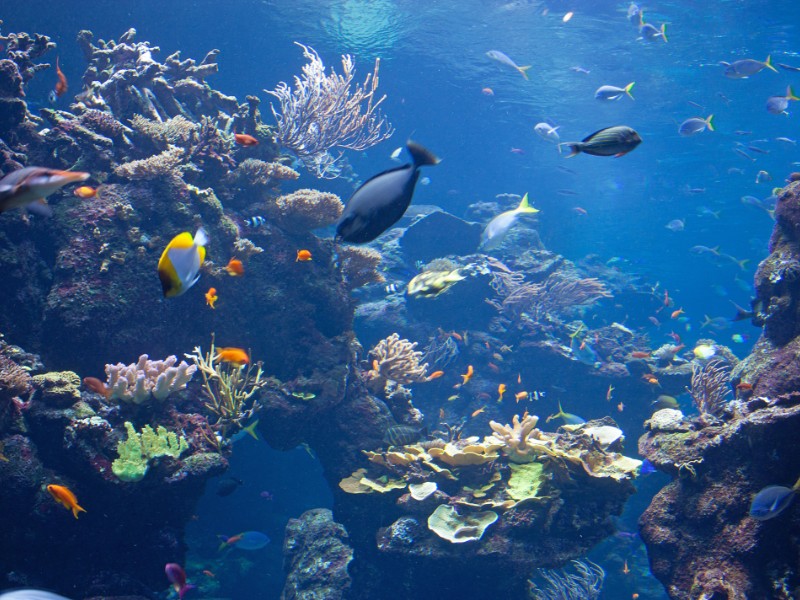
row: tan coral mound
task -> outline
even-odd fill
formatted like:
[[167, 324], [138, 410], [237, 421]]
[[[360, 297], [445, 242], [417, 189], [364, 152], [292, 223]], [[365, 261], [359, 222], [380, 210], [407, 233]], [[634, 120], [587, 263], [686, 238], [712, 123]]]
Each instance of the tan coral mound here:
[[301, 189], [289, 194], [278, 197], [272, 206], [268, 206], [268, 212], [274, 215], [280, 227], [290, 232], [301, 233], [331, 225], [340, 218], [344, 208], [342, 201], [337, 195], [310, 189]]
[[377, 270], [382, 258], [381, 252], [368, 247], [342, 246], [338, 250], [343, 278], [348, 288], [352, 290], [373, 283], [381, 283], [386, 280]]

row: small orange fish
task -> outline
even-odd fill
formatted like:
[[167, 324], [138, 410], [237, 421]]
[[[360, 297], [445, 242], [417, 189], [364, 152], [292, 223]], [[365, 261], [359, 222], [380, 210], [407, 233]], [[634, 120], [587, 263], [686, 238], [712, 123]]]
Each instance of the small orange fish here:
[[240, 348], [229, 347], [227, 348], [216, 348], [217, 354], [215, 357], [215, 361], [228, 362], [237, 366], [241, 366], [245, 364], [249, 364], [250, 359], [246, 351]]
[[521, 373], [518, 373], [517, 383], [520, 384], [521, 384]]
[[669, 297], [668, 290], [665, 290], [664, 293], [663, 306], [668, 308], [671, 304], [671, 298]]
[[503, 362], [504, 360], [503, 356], [500, 354], [496, 352], [492, 354], [492, 357], [498, 362]]
[[489, 97], [494, 96], [494, 94], [493, 90], [489, 87], [483, 87], [481, 91], [482, 94]]
[[736, 385], [736, 390], [741, 392], [745, 392], [750, 391], [753, 389], [753, 385], [749, 383], [745, 382], [740, 383]]
[[471, 413], [471, 417], [473, 417], [473, 418], [484, 412], [485, 412], [486, 407], [485, 405]]
[[97, 194], [97, 189], [90, 186], [80, 186], [73, 191], [73, 195], [82, 199], [89, 199], [95, 197]]
[[88, 512], [79, 505], [76, 497], [73, 492], [64, 486], [53, 484], [49, 484], [46, 488], [53, 498], [57, 502], [67, 509], [72, 511], [73, 515], [77, 520], [79, 512]]
[[379, 363], [377, 359], [374, 359], [372, 363], [372, 367], [374, 371], [378, 372], [379, 370]]
[[444, 371], [439, 370], [432, 373], [427, 377], [427, 381], [430, 381], [438, 378], [444, 375]]
[[217, 577], [216, 576], [212, 571], [208, 570], [203, 570], [202, 572], [205, 576], [213, 579]]
[[619, 412], [623, 412], [624, 408], [625, 408], [623, 403], [621, 402], [617, 405], [617, 409]]
[[610, 384], [607, 391], [606, 397], [606, 401], [611, 401], [612, 397], [612, 393], [615, 388]]
[[660, 387], [660, 384], [658, 380], [653, 374], [648, 373], [643, 375], [642, 374], [642, 379], [647, 383], [651, 385], [655, 385]]
[[633, 600], [639, 600], [637, 599], [641, 596], [638, 593], [634, 592], [631, 597], [632, 599]]
[[100, 395], [108, 399], [111, 393], [111, 391], [103, 382], [96, 378], [92, 377], [86, 377], [83, 379], [83, 383], [87, 389]]
[[444, 421], [445, 419], [445, 410], [442, 408], [440, 408], [439, 413], [439, 417], [440, 421]]
[[225, 269], [230, 276], [242, 276], [244, 273], [244, 268], [243, 264], [241, 260], [235, 258], [231, 258]]
[[305, 249], [297, 250], [296, 262], [306, 262], [312, 260], [312, 255], [310, 251]]
[[582, 340], [580, 345], [579, 348], [580, 351], [584, 351], [586, 348], [586, 343], [585, 339], [583, 340]]
[[676, 319], [681, 315], [685, 313], [685, 311], [681, 308], [677, 310], [676, 310], [671, 313], [671, 317], [672, 319]]
[[247, 147], [255, 146], [259, 144], [259, 141], [254, 137], [248, 134], [244, 134], [236, 133], [234, 136], [236, 144]]
[[497, 400], [498, 402], [502, 402], [504, 394], [505, 393], [507, 388], [505, 384], [501, 383], [498, 387], [498, 392], [499, 396]]
[[627, 563], [627, 559], [626, 561], [625, 559], [622, 571], [622, 573], [626, 575], [630, 574], [630, 570]]
[[448, 335], [453, 338], [457, 341], [459, 342], [463, 342], [463, 337], [458, 333], [454, 331], [453, 331], [448, 334]]
[[494, 373], [498, 373], [500, 372], [500, 368], [495, 364], [491, 362], [490, 361], [487, 365], [490, 371]]
[[54, 88], [54, 91], [57, 97], [61, 96], [67, 91], [68, 87], [68, 83], [66, 78], [64, 74], [61, 70], [59, 64], [59, 59], [57, 56], [56, 63], [56, 71], [57, 81]]
[[650, 356], [650, 352], [640, 351], [634, 351], [631, 353], [631, 357], [635, 359], [640, 359], [649, 358]]
[[474, 374], [474, 370], [472, 365], [468, 365], [467, 372], [461, 376], [463, 380], [462, 386], [463, 385], [464, 385], [470, 381]]
[[211, 286], [204, 296], [208, 306], [212, 309], [215, 309], [215, 303], [218, 299], [217, 292], [216, 288], [212, 287]]
[[515, 394], [515, 398], [517, 403], [518, 403], [522, 400], [526, 399], [528, 396], [528, 392], [526, 391], [522, 391]]

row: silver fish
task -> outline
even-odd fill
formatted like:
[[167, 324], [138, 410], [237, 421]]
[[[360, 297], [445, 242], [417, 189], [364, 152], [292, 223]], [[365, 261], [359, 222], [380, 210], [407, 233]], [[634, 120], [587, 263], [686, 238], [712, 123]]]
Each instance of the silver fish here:
[[46, 214], [51, 212], [44, 201], [50, 195], [64, 186], [71, 183], [83, 182], [90, 177], [90, 173], [74, 171], [64, 171], [40, 167], [31, 166], [11, 172], [0, 180], [0, 213], [16, 208], [25, 206], [33, 210], [38, 209]]
[[517, 208], [502, 213], [496, 216], [488, 223], [481, 236], [481, 248], [484, 250], [490, 250], [498, 247], [521, 214], [534, 214], [540, 211], [529, 205], [528, 198], [528, 194], [526, 193]]
[[529, 79], [527, 72], [531, 67], [531, 65], [525, 66], [519, 66], [503, 52], [496, 50], [491, 50], [485, 53], [487, 57], [499, 63], [514, 69], [517, 71], [527, 80]]

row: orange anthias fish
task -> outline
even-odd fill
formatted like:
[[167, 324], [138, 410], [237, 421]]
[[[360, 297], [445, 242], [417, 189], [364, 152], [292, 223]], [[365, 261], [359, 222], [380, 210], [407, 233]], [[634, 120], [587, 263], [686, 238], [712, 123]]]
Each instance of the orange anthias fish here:
[[211, 286], [204, 296], [208, 306], [212, 309], [215, 309], [215, 302], [218, 300], [217, 289]]
[[681, 308], [677, 310], [676, 310], [671, 313], [671, 317], [672, 319], [676, 319], [680, 316], [686, 312]]
[[203, 570], [202, 572], [205, 576], [214, 579], [212, 578], [216, 578], [216, 576], [212, 571], [205, 569], [207, 570]]
[[465, 374], [461, 375], [461, 376], [463, 380], [462, 386], [470, 381], [474, 374], [474, 370], [472, 365], [469, 365]]
[[236, 133], [234, 136], [236, 144], [247, 147], [259, 145], [259, 141], [254, 137], [248, 134], [244, 134]]
[[518, 403], [522, 400], [526, 399], [528, 396], [528, 392], [526, 391], [522, 391], [515, 394], [515, 398], [517, 403]]
[[297, 250], [296, 262], [304, 262], [312, 260], [312, 255], [310, 251], [305, 249]]
[[650, 357], [650, 352], [640, 351], [634, 351], [631, 353], [631, 357], [635, 359], [642, 359]]
[[485, 412], [486, 407], [485, 405], [471, 413], [471, 417], [473, 417], [473, 418], [484, 412]]
[[617, 409], [619, 412], [623, 412], [624, 408], [624, 404], [621, 402], [617, 405]]
[[107, 399], [110, 397], [111, 391], [103, 382], [98, 379], [94, 377], [86, 377], [82, 380], [85, 387], [91, 391], [101, 395]]
[[606, 397], [606, 401], [610, 401], [612, 398], [612, 393], [615, 388], [610, 384], [607, 391]]
[[246, 351], [240, 348], [230, 347], [226, 348], [216, 348], [217, 353], [215, 357], [215, 360], [223, 362], [228, 362], [240, 367], [245, 364], [249, 364], [250, 359]]
[[430, 381], [438, 378], [444, 375], [443, 371], [439, 370], [432, 373], [427, 377], [427, 381]]
[[61, 70], [59, 64], [59, 59], [57, 56], [56, 63], [56, 71], [57, 81], [55, 85], [54, 89], [56, 96], [60, 97], [67, 91], [68, 87], [68, 83], [66, 78], [64, 74]]
[[659, 380], [653, 374], [647, 373], [642, 376], [642, 379], [647, 383], [651, 385], [660, 386]]
[[499, 396], [497, 400], [498, 402], [502, 402], [504, 394], [505, 393], [507, 388], [505, 384], [501, 383], [498, 387], [498, 392]]
[[89, 186], [80, 186], [73, 191], [73, 195], [82, 199], [89, 199], [95, 197], [97, 194], [97, 189], [93, 187]]
[[626, 561], [625, 559], [622, 571], [622, 573], [626, 575], [630, 574], [630, 570], [627, 563], [627, 559]]
[[49, 484], [46, 489], [56, 501], [67, 509], [72, 511], [73, 515], [77, 520], [79, 512], [88, 512], [79, 505], [76, 497], [73, 492], [66, 487], [54, 484]]
[[231, 277], [242, 276], [244, 273], [244, 268], [243, 264], [241, 260], [235, 258], [231, 258], [225, 269]]

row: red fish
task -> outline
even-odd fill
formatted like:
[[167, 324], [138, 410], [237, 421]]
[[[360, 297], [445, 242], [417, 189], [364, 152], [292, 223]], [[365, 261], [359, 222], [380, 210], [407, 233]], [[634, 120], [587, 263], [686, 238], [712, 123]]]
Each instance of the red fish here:
[[242, 276], [244, 273], [244, 268], [243, 264], [241, 260], [235, 258], [231, 258], [228, 264], [225, 268], [229, 275], [234, 277], [238, 276]]
[[258, 140], [254, 137], [248, 134], [244, 134], [236, 133], [234, 136], [236, 144], [247, 147], [255, 146], [259, 144]]
[[107, 399], [110, 397], [111, 391], [103, 382], [96, 378], [92, 377], [86, 377], [83, 379], [83, 383], [87, 389], [100, 395]]
[[54, 91], [57, 97], [61, 96], [67, 91], [68, 87], [68, 83], [66, 78], [64, 74], [61, 70], [59, 66], [59, 59], [57, 56], [56, 63], [56, 71], [57, 81], [54, 88]]

